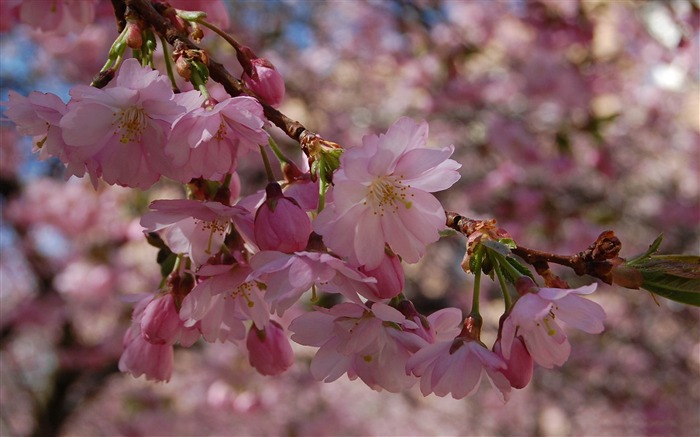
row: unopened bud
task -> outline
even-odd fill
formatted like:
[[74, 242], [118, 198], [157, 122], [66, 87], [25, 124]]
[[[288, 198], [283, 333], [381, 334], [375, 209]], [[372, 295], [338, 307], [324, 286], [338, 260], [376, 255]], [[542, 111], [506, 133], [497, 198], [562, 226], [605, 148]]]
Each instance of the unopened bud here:
[[126, 39], [126, 43], [129, 48], [136, 50], [141, 49], [143, 44], [142, 31], [142, 26], [140, 21], [131, 20], [127, 20]]
[[252, 66], [252, 74], [244, 73], [242, 78], [247, 87], [268, 104], [274, 107], [279, 106], [283, 101], [285, 94], [285, 86], [284, 81], [281, 75], [272, 64], [266, 59], [256, 58], [251, 60]]

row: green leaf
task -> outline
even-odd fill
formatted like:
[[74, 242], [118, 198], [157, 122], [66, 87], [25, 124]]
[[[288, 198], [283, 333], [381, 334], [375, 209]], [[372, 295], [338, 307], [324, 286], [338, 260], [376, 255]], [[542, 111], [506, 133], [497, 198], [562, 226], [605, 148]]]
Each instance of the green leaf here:
[[[527, 276], [532, 279], [536, 284], [536, 281], [534, 276], [530, 270], [516, 259], [512, 257], [506, 257], [507, 261], [519, 272], [523, 275]], [[511, 281], [514, 282], [517, 280], [517, 276], [516, 278], [510, 278]]]
[[695, 306], [700, 306], [700, 256], [692, 255], [652, 255], [643, 260], [636, 260], [633, 264], [627, 263], [627, 266], [632, 267], [639, 271], [642, 276], [641, 288], [671, 300]]
[[636, 256], [626, 262], [627, 265], [631, 265], [649, 258], [649, 257], [657, 252], [662, 242], [663, 238], [663, 234], [660, 234], [649, 247], [646, 252]]

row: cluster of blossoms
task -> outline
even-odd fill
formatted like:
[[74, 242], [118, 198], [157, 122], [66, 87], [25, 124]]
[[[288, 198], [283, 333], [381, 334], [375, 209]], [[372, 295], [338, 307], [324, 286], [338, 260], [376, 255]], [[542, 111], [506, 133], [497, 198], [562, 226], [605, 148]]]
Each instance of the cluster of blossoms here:
[[[521, 297], [507, 307], [495, 345], [490, 349], [480, 340], [481, 320], [475, 307], [466, 319], [459, 308], [447, 308], [424, 317], [403, 294], [404, 278], [402, 263], [417, 263], [446, 227], [446, 211], [432, 193], [450, 188], [459, 178], [459, 164], [450, 159], [455, 147], [428, 148], [428, 124], [401, 117], [384, 134], [365, 136], [361, 145], [344, 149], [335, 166], [314, 155], [333, 176], [301, 171], [288, 161], [285, 181], [270, 181], [264, 191], [239, 199], [238, 159], [268, 143], [267, 120], [261, 101], [276, 107], [285, 91], [273, 66], [252, 58], [255, 74], [244, 73], [243, 80], [258, 98], [246, 96], [231, 97], [215, 86], [174, 94], [169, 78], [131, 58], [123, 61], [113, 81], [104, 88], [76, 86], [67, 105], [54, 95], [35, 92], [25, 97], [11, 91], [5, 113], [24, 135], [33, 136], [41, 157], [58, 157], [71, 175], [145, 190], [164, 177], [188, 185], [190, 198], [155, 200], [140, 221], [151, 243], [159, 248], [164, 279], [159, 289], [136, 304], [119, 366], [122, 371], [166, 382], [172, 375], [175, 344], [188, 348], [198, 341], [234, 343], [248, 353], [250, 364], [264, 375], [277, 375], [294, 364], [291, 341], [319, 348], [310, 366], [315, 379], [331, 382], [345, 374], [352, 379], [359, 378], [373, 389], [400, 392], [420, 382], [421, 393], [461, 398], [475, 391], [484, 373], [506, 400], [512, 387], [521, 388], [529, 383], [534, 363], [549, 368], [565, 363], [571, 348], [559, 321], [593, 334], [603, 331], [603, 308], [579, 295], [593, 293], [595, 285], [575, 289], [539, 287], [525, 276], [514, 283]], [[321, 302], [318, 293], [336, 294], [342, 302], [329, 307], [319, 305], [285, 325], [284, 315], [311, 290], [311, 302]], [[483, 250], [472, 257], [483, 257]]]

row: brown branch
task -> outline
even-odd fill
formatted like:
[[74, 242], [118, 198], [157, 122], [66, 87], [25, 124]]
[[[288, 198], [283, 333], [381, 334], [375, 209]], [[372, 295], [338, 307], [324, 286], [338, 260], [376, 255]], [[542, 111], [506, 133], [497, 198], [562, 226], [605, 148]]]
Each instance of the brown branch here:
[[[207, 55], [208, 60], [207, 65], [211, 79], [223, 85], [226, 91], [232, 96], [249, 96], [257, 99], [263, 107], [265, 117], [282, 130], [292, 139], [300, 143], [305, 135], [315, 135], [310, 132], [299, 122], [288, 117], [276, 109], [257, 98], [243, 86], [242, 82], [230, 74], [222, 64], [214, 60], [211, 56]], [[169, 43], [178, 49], [202, 50], [198, 45], [191, 41], [187, 35], [179, 29], [156, 9], [150, 0], [125, 0], [125, 4], [145, 22], [149, 25]]]
[[[537, 273], [553, 282], [559, 280], [549, 269], [549, 262], [571, 268], [579, 276], [588, 275], [598, 278], [609, 284], [612, 284], [612, 270], [614, 266], [619, 264], [622, 259], [618, 257], [622, 244], [611, 229], [604, 232], [585, 250], [574, 255], [566, 256], [533, 249], [518, 245], [510, 251], [534, 267]], [[487, 238], [495, 240], [503, 238], [511, 238], [505, 230], [497, 227], [495, 220], [481, 220], [464, 217], [457, 213], [446, 211], [446, 226], [465, 235], [468, 239], [473, 240], [477, 234], [483, 235]]]

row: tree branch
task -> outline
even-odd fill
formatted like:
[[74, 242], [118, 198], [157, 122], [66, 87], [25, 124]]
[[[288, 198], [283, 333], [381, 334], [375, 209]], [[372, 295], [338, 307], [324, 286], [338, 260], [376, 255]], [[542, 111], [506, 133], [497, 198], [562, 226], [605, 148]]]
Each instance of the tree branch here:
[[[315, 135], [307, 130], [301, 123], [288, 117], [276, 109], [258, 99], [244, 87], [240, 80], [231, 75], [222, 64], [216, 61], [207, 54], [208, 61], [207, 65], [211, 79], [223, 85], [226, 91], [233, 97], [243, 95], [255, 98], [259, 101], [263, 108], [266, 118], [279, 128], [284, 131], [286, 135], [297, 142], [301, 142], [304, 136]], [[125, 0], [125, 4], [145, 22], [150, 26], [176, 49], [202, 50], [199, 46], [190, 40], [188, 36], [181, 31], [155, 8], [150, 0]]]

